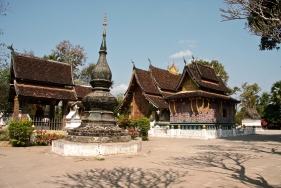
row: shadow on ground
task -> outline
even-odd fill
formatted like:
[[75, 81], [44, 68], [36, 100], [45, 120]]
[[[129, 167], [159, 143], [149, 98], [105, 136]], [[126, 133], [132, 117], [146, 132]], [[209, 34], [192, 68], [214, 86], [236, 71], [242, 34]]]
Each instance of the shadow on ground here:
[[177, 171], [172, 169], [166, 170], [158, 169], [154, 169], [144, 170], [140, 168], [127, 168], [119, 167], [110, 170], [106, 169], [98, 169], [85, 170], [79, 173], [71, 174], [65, 174], [67, 175], [53, 177], [54, 180], [46, 182], [52, 184], [61, 185], [61, 187], [81, 188], [90, 187], [94, 187], [98, 188], [109, 187], [120, 188], [129, 187], [127, 188], [134, 187], [146, 188], [155, 187], [172, 187], [185, 181], [180, 179], [188, 175], [188, 171]]
[[258, 142], [276, 142], [281, 143], [281, 134], [258, 134], [254, 135], [248, 135], [242, 136], [226, 137], [221, 137], [217, 139], [222, 139], [232, 141], [247, 141], [251, 142], [249, 141]]
[[260, 155], [256, 155], [244, 154], [241, 152], [232, 152], [222, 146], [203, 145], [205, 146], [199, 146], [199, 149], [205, 150], [207, 149], [212, 151], [201, 152], [197, 155], [189, 157], [173, 157], [169, 158], [164, 162], [160, 162], [155, 164], [168, 166], [172, 168], [176, 167], [182, 169], [188, 169], [191, 171], [195, 170], [204, 173], [213, 173], [217, 174], [217, 178], [226, 178], [238, 180], [240, 182], [246, 186], [244, 187], [252, 186], [256, 187], [257, 186], [265, 188], [271, 188], [272, 186], [268, 184], [268, 183], [264, 177], [257, 173], [249, 175], [246, 174], [245, 162], [250, 160], [259, 158], [264, 156]]

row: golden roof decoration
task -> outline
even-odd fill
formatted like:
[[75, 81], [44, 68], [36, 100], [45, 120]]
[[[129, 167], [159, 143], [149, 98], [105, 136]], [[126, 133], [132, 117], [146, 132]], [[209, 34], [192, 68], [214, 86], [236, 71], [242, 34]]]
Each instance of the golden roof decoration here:
[[178, 69], [175, 65], [174, 62], [170, 65], [168, 65], [168, 72], [174, 75], [179, 75], [179, 73]]

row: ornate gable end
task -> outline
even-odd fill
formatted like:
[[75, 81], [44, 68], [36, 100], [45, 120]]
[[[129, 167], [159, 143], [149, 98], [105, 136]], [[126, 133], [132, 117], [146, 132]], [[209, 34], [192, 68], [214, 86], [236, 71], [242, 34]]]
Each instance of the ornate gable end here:
[[182, 91], [194, 91], [199, 89], [195, 82], [194, 82], [188, 74], [186, 74], [186, 76], [183, 82], [182, 89]]
[[168, 72], [174, 75], [179, 75], [179, 72], [174, 63], [172, 63], [172, 65], [168, 67]]

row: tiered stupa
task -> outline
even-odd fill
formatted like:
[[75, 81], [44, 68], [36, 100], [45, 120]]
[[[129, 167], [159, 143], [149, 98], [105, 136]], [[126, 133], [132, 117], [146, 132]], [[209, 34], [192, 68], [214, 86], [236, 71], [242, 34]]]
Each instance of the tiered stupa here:
[[[131, 140], [131, 137], [122, 129], [117, 126], [114, 118], [113, 111], [116, 107], [118, 103], [116, 98], [109, 92], [110, 90], [112, 74], [106, 59], [106, 29], [104, 28], [102, 41], [99, 53], [100, 54], [99, 59], [93, 71], [93, 77], [90, 83], [94, 90], [82, 99], [82, 102], [85, 108], [85, 113], [81, 118], [82, 122], [79, 127], [69, 130], [65, 139], [55, 140], [52, 143], [52, 151], [59, 154], [67, 156], [91, 156], [108, 155], [136, 153], [141, 150], [142, 147], [141, 140]], [[107, 26], [106, 15], [105, 13], [103, 25]]]
[[[85, 108], [85, 114], [81, 117], [82, 121], [81, 126], [74, 129], [68, 131], [68, 135], [65, 139], [74, 142], [95, 143], [122, 142], [126, 142], [131, 140], [130, 136], [123, 130], [116, 125], [116, 121], [114, 119], [113, 110], [117, 107], [118, 103], [116, 98], [109, 92], [110, 90], [109, 88], [112, 84], [112, 74], [106, 58], [107, 51], [106, 42], [106, 27], [104, 28], [102, 41], [99, 53], [100, 54], [99, 59], [93, 71], [93, 77], [90, 83], [94, 90], [83, 98], [82, 102]], [[107, 25], [106, 14], [105, 14], [103, 23], [104, 27]]]

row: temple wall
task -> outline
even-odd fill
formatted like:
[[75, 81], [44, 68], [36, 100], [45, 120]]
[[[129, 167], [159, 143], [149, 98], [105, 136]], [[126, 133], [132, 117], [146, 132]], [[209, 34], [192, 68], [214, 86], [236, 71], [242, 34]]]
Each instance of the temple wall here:
[[[209, 100], [209, 108], [208, 105], [208, 101], [207, 99], [201, 100], [203, 99], [198, 99], [197, 102], [197, 106], [195, 98], [191, 103], [191, 100], [187, 99], [181, 99], [183, 100], [171, 101], [170, 102], [170, 122], [194, 122], [217, 123], [235, 123], [235, 113], [234, 104], [232, 103], [221, 102], [216, 100]], [[223, 110], [224, 112], [225, 117], [223, 117]]]
[[147, 117], [148, 115], [149, 107], [149, 103], [146, 99], [142, 94], [142, 91], [140, 87], [138, 86], [134, 93], [133, 106], [133, 118], [136, 119], [140, 118], [141, 117]]

